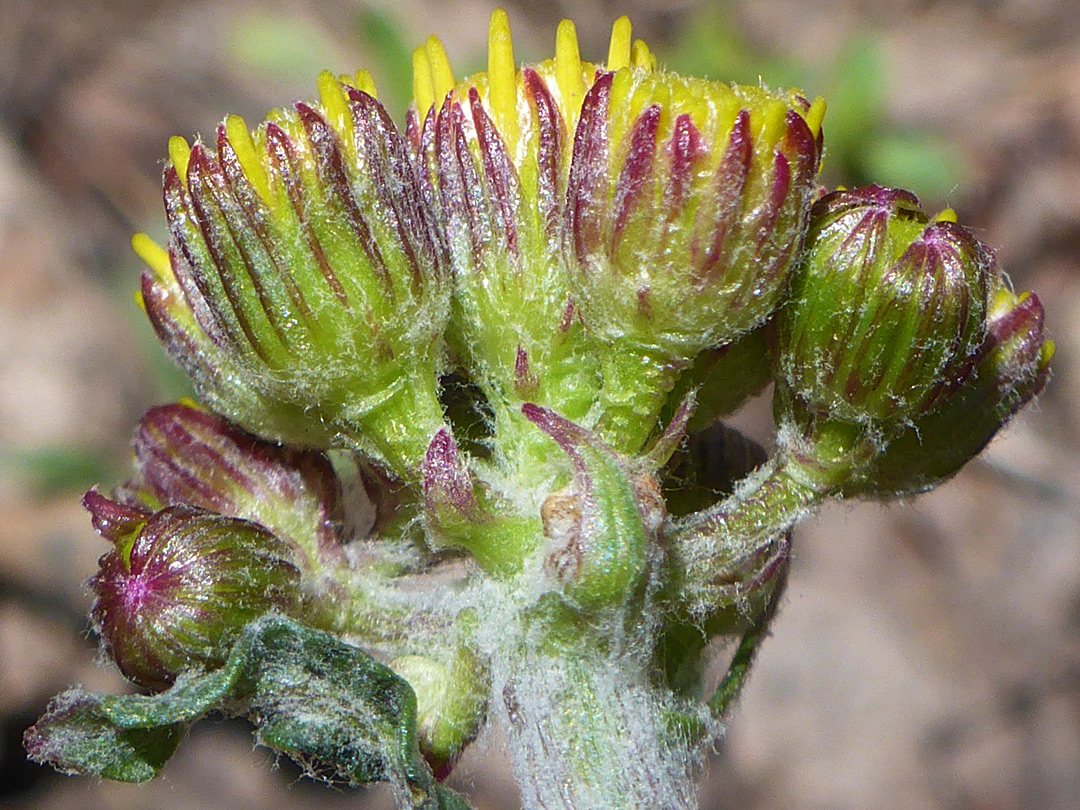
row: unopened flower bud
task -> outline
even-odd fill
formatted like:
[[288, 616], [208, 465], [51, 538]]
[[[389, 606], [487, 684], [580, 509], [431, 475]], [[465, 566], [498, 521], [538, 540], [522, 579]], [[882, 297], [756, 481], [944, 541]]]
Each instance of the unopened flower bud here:
[[797, 93], [780, 92], [623, 68], [599, 77], [584, 100], [567, 191], [574, 266], [573, 280], [587, 326], [607, 342], [629, 340], [689, 359], [705, 347], [725, 343], [762, 322], [775, 308], [800, 249], [821, 155], [820, 128], [823, 102], [812, 104]]
[[325, 74], [320, 80], [321, 105], [303, 104], [276, 112], [252, 134], [242, 120], [232, 116], [218, 130], [214, 145], [172, 140], [163, 191], [171, 234], [168, 255], [141, 236], [135, 246], [152, 267], [143, 276], [142, 298], [152, 323], [171, 354], [190, 374], [202, 399], [230, 420], [263, 437], [322, 448], [359, 445], [403, 476], [418, 464], [430, 435], [442, 422], [435, 394], [437, 346], [446, 321], [448, 292], [444, 249], [402, 136], [375, 98]]
[[394, 660], [391, 665], [397, 674], [406, 679], [415, 692], [417, 701], [417, 734], [420, 750], [438, 778], [443, 779], [450, 773], [464, 749], [478, 734], [483, 719], [487, 685], [483, 670], [474, 652], [468, 647], [458, 649], [449, 665], [425, 655], [408, 655]]
[[859, 190], [833, 192], [815, 205], [804, 259], [792, 280], [789, 302], [779, 312], [779, 364], [784, 388], [815, 418], [867, 425], [888, 433], [932, 410], [952, 379], [961, 374], [984, 339], [991, 260], [987, 251], [969, 232], [950, 220], [933, 221], [918, 208], [918, 201], [911, 193], [872, 186]]
[[210, 413], [180, 403], [151, 408], [141, 419], [133, 441], [137, 475], [116, 494], [126, 502], [139, 503], [153, 510], [181, 504], [214, 511], [222, 515], [254, 521], [303, 549], [309, 565], [343, 560], [342, 548], [332, 522], [341, 516], [341, 487], [328, 460], [320, 453], [290, 448], [257, 439]]
[[[257, 524], [189, 507], [173, 506], [118, 529], [117, 521], [109, 517], [111, 529], [101, 532], [115, 547], [100, 559], [100, 570], [90, 583], [96, 597], [92, 614], [105, 648], [125, 676], [144, 687], [156, 690], [166, 688], [180, 673], [190, 669], [212, 669], [224, 663], [234, 639], [248, 623], [270, 611], [296, 614], [300, 604], [300, 576], [294, 547]], [[91, 492], [84, 501], [100, 530], [101, 516], [116, 511], [116, 505]]]
[[904, 429], [873, 462], [844, 487], [845, 495], [881, 497], [912, 494], [926, 490], [943, 482], [979, 453], [994, 436], [1022, 407], [1042, 390], [1050, 376], [1049, 364], [1054, 352], [1054, 344], [1043, 337], [1044, 312], [1038, 298], [1032, 293], [1017, 295], [1003, 287], [992, 296], [987, 323], [987, 335], [968, 372], [950, 386], [935, 409]]

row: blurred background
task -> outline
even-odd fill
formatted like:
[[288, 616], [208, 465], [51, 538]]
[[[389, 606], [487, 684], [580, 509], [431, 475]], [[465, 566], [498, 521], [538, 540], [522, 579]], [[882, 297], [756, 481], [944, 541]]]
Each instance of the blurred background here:
[[[702, 808], [948, 808], [952, 810], [1064, 809], [1080, 807], [1080, 192], [1080, 5], [1073, 0], [730, 0], [533, 1], [508, 3], [519, 59], [549, 56], [560, 17], [576, 19], [584, 57], [603, 60], [611, 20], [625, 12], [668, 67], [720, 79], [793, 86], [828, 97], [826, 182], [852, 185], [873, 181], [910, 187], [931, 209], [950, 205], [991, 245], [1018, 289], [1037, 289], [1058, 351], [1048, 392], [949, 485], [910, 503], [833, 505], [798, 531], [789, 592], [725, 741], [707, 763]], [[86, 487], [115, 485], [125, 477], [130, 431], [146, 407], [184, 395], [186, 384], [164, 360], [132, 299], [140, 266], [127, 245], [132, 230], [163, 234], [159, 181], [168, 136], [206, 134], [230, 111], [257, 122], [269, 108], [314, 94], [317, 71], [370, 69], [390, 110], [399, 117], [409, 99], [411, 48], [434, 30], [443, 38], [458, 76], [484, 67], [488, 3], [361, 0], [166, 3], [159, 0], [0, 0], [0, 808], [277, 808], [391, 806], [384, 792], [335, 789], [300, 779], [297, 770], [254, 747], [243, 724], [213, 721], [198, 725], [160, 780], [140, 788], [64, 777], [25, 762], [20, 738], [51, 696], [74, 683], [115, 692], [124, 688], [118, 675], [98, 663], [85, 618], [90, 602], [84, 585], [104, 547], [78, 502]], [[474, 790], [480, 810], [518, 807], [496, 739], [470, 750], [453, 781]], [[740, 419], [750, 432], [767, 431], [757, 408]]]

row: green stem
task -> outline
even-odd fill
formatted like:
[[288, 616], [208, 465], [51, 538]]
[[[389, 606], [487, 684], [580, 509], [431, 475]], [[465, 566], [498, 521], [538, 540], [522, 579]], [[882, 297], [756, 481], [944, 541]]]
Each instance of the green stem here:
[[638, 453], [657, 425], [659, 417], [678, 376], [686, 361], [654, 347], [645, 346], [627, 339], [611, 342], [600, 349], [601, 372], [603, 383], [600, 393], [601, 416], [597, 428], [604, 440], [617, 450], [629, 454]]
[[446, 422], [437, 394], [436, 377], [433, 366], [430, 374], [422, 373], [405, 375], [395, 382], [396, 388], [388, 395], [375, 402], [360, 400], [353, 405], [353, 414], [346, 419], [358, 428], [358, 435], [351, 436], [362, 449], [384, 463], [395, 475], [407, 482], [414, 481], [432, 437]]
[[714, 718], [718, 719], [724, 717], [737, 700], [748, 677], [754, 659], [761, 643], [767, 635], [766, 625], [748, 630], [743, 636], [728, 669], [708, 703], [708, 707]]
[[746, 480], [735, 492], [710, 509], [701, 511], [674, 524], [668, 534], [671, 545], [671, 580], [674, 591], [666, 597], [677, 615], [705, 619], [732, 604], [733, 598], [739, 598], [739, 584], [765, 550], [780, 539], [796, 522], [824, 500], [829, 493], [804, 482], [801, 476], [792, 476], [790, 466], [774, 458]]
[[708, 706], [714, 719], [722, 719], [739, 698], [744, 687], [761, 644], [768, 635], [770, 626], [787, 581], [786, 568], [778, 583], [772, 591], [762, 612], [754, 618], [751, 625], [744, 633], [727, 671], [708, 702]]
[[588, 641], [580, 638], [576, 650], [564, 649], [556, 655], [525, 651], [512, 670], [513, 676], [502, 690], [510, 746], [525, 806], [585, 810], [624, 810], [628, 808], [664, 808], [668, 810], [690, 810], [697, 807], [696, 790], [690, 771], [693, 754], [670, 736], [664, 702], [649, 680], [647, 669], [636, 657], [605, 654], [589, 649]]

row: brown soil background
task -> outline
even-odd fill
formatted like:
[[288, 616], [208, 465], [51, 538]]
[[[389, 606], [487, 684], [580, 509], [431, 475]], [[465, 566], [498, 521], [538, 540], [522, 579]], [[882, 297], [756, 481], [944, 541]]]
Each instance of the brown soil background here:
[[[1080, 5], [1071, 0], [756, 2], [733, 3], [730, 17], [753, 48], [823, 65], [853, 33], [871, 35], [881, 48], [888, 80], [881, 92], [889, 123], [934, 132], [963, 157], [967, 180], [944, 199], [991, 245], [1019, 289], [1036, 289], [1046, 307], [1048, 330], [1059, 347], [1047, 393], [950, 484], [910, 503], [833, 505], [799, 529], [789, 593], [722, 748], [708, 765], [702, 793], [703, 808], [947, 808], [951, 810], [1067, 810], [1080, 806], [1080, 220]], [[229, 111], [256, 121], [271, 107], [314, 92], [315, 67], [363, 67], [370, 56], [355, 35], [359, 6], [344, 0], [169, 4], [148, 0], [0, 0], [0, 797], [2, 808], [224, 808], [390, 806], [383, 792], [338, 790], [300, 780], [295, 770], [257, 749], [240, 723], [208, 722], [197, 727], [159, 781], [138, 787], [66, 778], [26, 763], [18, 740], [52, 695], [74, 683], [105, 690], [123, 689], [119, 676], [98, 664], [87, 630], [85, 582], [103, 548], [78, 503], [79, 487], [121, 479], [130, 430], [143, 410], [175, 389], [131, 300], [139, 269], [126, 244], [131, 230], [161, 231], [158, 183], [168, 135], [206, 133]], [[609, 21], [623, 12], [660, 52], [702, 6], [683, 0], [507, 3], [521, 52], [546, 55], [559, 17], [577, 19], [585, 57], [604, 58]], [[482, 53], [489, 5], [471, 0], [453, 4], [400, 0], [375, 7], [395, 16], [409, 45], [438, 30], [458, 65]], [[496, 741], [469, 753], [454, 782], [474, 787], [478, 809], [518, 806]], [[302, 44], [287, 65], [264, 70], [233, 38], [270, 18], [295, 21], [287, 28]]]

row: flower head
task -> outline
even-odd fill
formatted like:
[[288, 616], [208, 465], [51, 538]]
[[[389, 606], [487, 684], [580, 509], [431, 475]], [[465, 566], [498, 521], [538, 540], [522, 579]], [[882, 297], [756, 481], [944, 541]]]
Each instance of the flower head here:
[[137, 474], [115, 495], [125, 503], [157, 511], [171, 505], [187, 505], [257, 522], [302, 549], [308, 566], [339, 561], [344, 555], [332, 523], [341, 511], [341, 486], [328, 460], [321, 453], [285, 447], [257, 439], [209, 412], [183, 404], [153, 407], [143, 417], [135, 433], [134, 452]]
[[625, 67], [601, 74], [585, 98], [577, 132], [567, 197], [574, 284], [586, 324], [606, 342], [626, 340], [660, 348], [684, 360], [706, 347], [728, 342], [762, 322], [775, 309], [792, 265], [798, 259], [821, 156], [821, 100], [812, 104], [798, 92], [774, 93], [766, 90]]
[[[167, 255], [142, 236], [135, 245], [151, 267], [143, 276], [142, 300], [160, 338], [192, 377], [201, 397], [215, 410], [263, 437], [322, 447], [341, 444], [366, 447], [399, 473], [420, 462], [427, 437], [414, 447], [397, 447], [397, 425], [416, 406], [426, 407], [432, 431], [438, 427], [434, 402], [436, 350], [445, 322], [448, 289], [443, 245], [403, 140], [383, 108], [371, 95], [325, 74], [320, 80], [321, 104], [301, 104], [273, 113], [254, 133], [235, 115], [218, 128], [214, 145], [172, 139], [163, 192], [171, 233]], [[407, 401], [406, 414], [398, 414], [395, 399]]]
[[918, 208], [918, 200], [909, 192], [873, 187], [831, 193], [815, 205], [804, 261], [793, 278], [789, 301], [779, 313], [780, 371], [785, 389], [813, 414], [840, 421], [868, 424], [887, 431], [908, 423], [931, 410], [951, 380], [964, 373], [986, 334], [987, 291], [993, 277], [989, 252], [948, 214], [933, 221]]
[[[429, 190], [445, 229], [456, 280], [450, 339], [491, 394], [502, 399], [552, 402], [565, 411], [569, 403], [557, 401], [556, 383], [566, 376], [566, 367], [587, 368], [592, 360], [582, 341], [570, 294], [566, 254], [566, 193], [575, 133], [583, 100], [601, 68], [581, 59], [573, 23], [564, 20], [558, 28], [554, 58], [532, 65], [516, 66], [507, 15], [501, 9], [490, 17], [488, 70], [456, 82], [441, 43], [434, 37], [414, 53], [414, 105], [409, 112], [409, 140], [427, 171]], [[613, 28], [608, 64], [650, 70], [656, 61], [642, 41], [631, 44], [630, 22], [622, 17]], [[525, 392], [518, 390], [518, 369], [524, 361], [534, 384]]]
[[1015, 294], [1002, 284], [990, 298], [986, 338], [974, 357], [969, 372], [949, 386], [934, 409], [904, 429], [872, 463], [859, 471], [844, 487], [846, 495], [885, 497], [923, 492], [943, 482], [976, 456], [1024, 405], [1041, 392], [1049, 378], [1054, 346], [1044, 335], [1044, 309], [1034, 293]]

